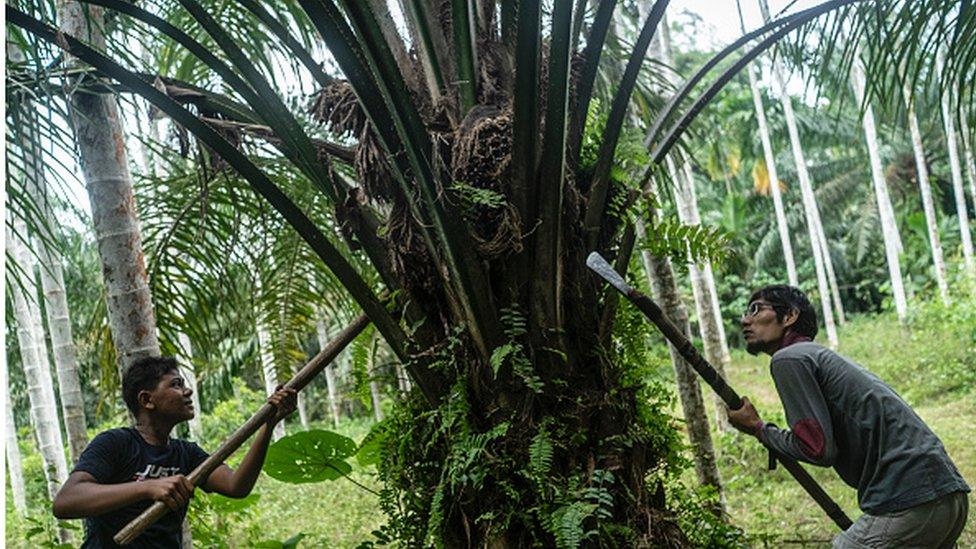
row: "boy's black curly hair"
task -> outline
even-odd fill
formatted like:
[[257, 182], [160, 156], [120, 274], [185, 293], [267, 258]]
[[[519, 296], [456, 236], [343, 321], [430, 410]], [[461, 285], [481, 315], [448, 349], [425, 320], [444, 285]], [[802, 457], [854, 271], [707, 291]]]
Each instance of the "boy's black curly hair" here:
[[781, 284], [767, 286], [755, 291], [749, 299], [749, 304], [760, 298], [771, 304], [777, 315], [777, 320], [782, 321], [785, 315], [792, 310], [797, 310], [799, 314], [797, 321], [790, 328], [799, 334], [814, 339], [818, 332], [818, 324], [817, 315], [805, 293], [795, 287]]
[[155, 357], [151, 356], [137, 360], [124, 373], [122, 383], [123, 398], [128, 408], [133, 415], [137, 415], [139, 410], [138, 393], [144, 390], [153, 390], [165, 374], [179, 371], [177, 359], [167, 356]]

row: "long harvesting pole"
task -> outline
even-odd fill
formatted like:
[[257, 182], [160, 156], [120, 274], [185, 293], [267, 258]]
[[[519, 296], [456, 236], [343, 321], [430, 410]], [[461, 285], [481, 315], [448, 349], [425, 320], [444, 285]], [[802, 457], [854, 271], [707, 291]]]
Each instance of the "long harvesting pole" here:
[[[725, 402], [731, 410], [742, 408], [742, 399], [726, 382], [681, 332], [664, 314], [658, 305], [649, 297], [628, 285], [625, 281], [602, 256], [594, 252], [587, 257], [587, 266], [624, 295], [628, 300], [650, 319], [692, 367]], [[840, 529], [845, 530], [851, 526], [852, 522], [838, 505], [797, 461], [766, 446], [773, 455], [801, 485], [835, 523]]]

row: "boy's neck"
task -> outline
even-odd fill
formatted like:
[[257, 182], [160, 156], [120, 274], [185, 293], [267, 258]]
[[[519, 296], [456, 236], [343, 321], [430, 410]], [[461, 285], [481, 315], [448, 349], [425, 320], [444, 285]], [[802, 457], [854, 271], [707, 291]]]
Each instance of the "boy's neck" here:
[[136, 420], [134, 427], [148, 444], [156, 446], [162, 446], [167, 444], [174, 425], [154, 420], [144, 415]]

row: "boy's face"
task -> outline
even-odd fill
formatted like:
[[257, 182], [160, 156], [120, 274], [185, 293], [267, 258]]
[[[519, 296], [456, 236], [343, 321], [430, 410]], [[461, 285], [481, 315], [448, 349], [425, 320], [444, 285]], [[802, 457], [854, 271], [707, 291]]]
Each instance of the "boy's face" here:
[[172, 419], [177, 422], [189, 420], [194, 417], [195, 411], [191, 400], [192, 390], [186, 386], [184, 380], [178, 371], [174, 370], [162, 376], [153, 391], [143, 391], [140, 400], [144, 409], [154, 415], [161, 415]]

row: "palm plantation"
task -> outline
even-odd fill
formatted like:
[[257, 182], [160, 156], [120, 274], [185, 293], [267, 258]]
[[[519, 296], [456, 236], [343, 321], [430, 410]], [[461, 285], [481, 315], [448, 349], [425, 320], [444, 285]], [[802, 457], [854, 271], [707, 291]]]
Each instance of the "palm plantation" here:
[[[138, 4], [101, 0], [8, 4], [8, 33], [27, 54], [26, 61], [8, 64], [8, 308], [18, 333], [7, 330], [13, 421], [49, 439], [19, 443], [56, 464], [60, 420], [68, 433], [70, 383], [47, 396], [31, 389], [29, 419], [24, 381], [34, 387], [50, 369], [38, 318], [75, 340], [87, 426], [119, 426], [118, 369], [147, 353], [177, 354], [193, 364], [201, 414], [187, 434], [213, 449], [262, 397], [328, 344], [329, 337], [362, 311], [372, 324], [305, 394], [305, 418], [296, 417], [275, 438], [337, 430], [356, 438], [323, 485], [305, 483], [270, 465], [261, 498], [242, 511], [208, 498], [193, 504], [190, 523], [195, 544], [249, 544], [293, 534], [258, 519], [292, 490], [336, 490], [371, 516], [345, 528], [361, 537], [340, 542], [302, 526], [312, 545], [691, 546], [754, 543], [758, 526], [750, 517], [776, 502], [751, 501], [745, 514], [743, 478], [766, 482], [755, 443], [723, 432], [710, 397], [678, 353], [584, 266], [591, 250], [656, 298], [731, 381], [753, 386], [736, 325], [752, 287], [790, 281], [806, 289], [819, 302], [829, 343], [844, 351], [872, 313], [904, 321], [903, 330], [933, 330], [931, 308], [942, 305], [963, 332], [973, 326], [961, 311], [973, 298], [962, 128], [972, 128], [972, 78], [963, 61], [975, 49], [971, 8], [941, 1], [912, 4], [914, 17], [900, 14], [901, 3], [836, 1], [803, 11], [744, 0], [743, 32], [773, 22], [727, 58], [688, 38], [696, 31], [675, 2], [420, 2], [302, 0], [289, 6], [251, 0], [231, 5], [199, 0]], [[73, 215], [64, 184], [50, 186], [48, 205], [29, 192], [30, 150], [50, 174], [68, 174], [76, 162], [87, 188], [94, 231], [29, 214]], [[59, 321], [52, 301], [41, 303], [32, 249], [65, 254], [64, 293], [71, 313]], [[946, 395], [972, 394], [970, 358], [935, 363]], [[852, 51], [879, 28], [891, 36], [885, 43], [864, 42], [865, 75], [851, 89]], [[23, 247], [23, 234], [50, 235], [50, 247]], [[717, 62], [681, 101], [682, 83]], [[814, 506], [804, 511], [827, 533], [832, 526]], [[924, 45], [897, 56], [893, 44], [909, 39]], [[30, 96], [44, 115], [21, 115]]]

